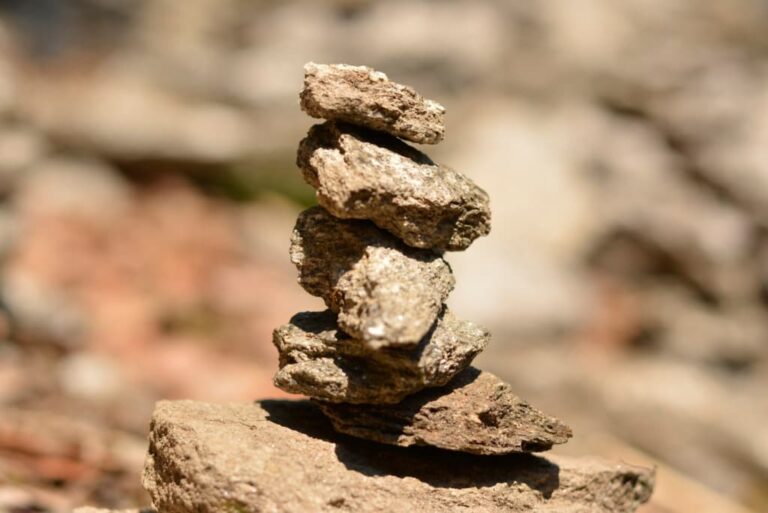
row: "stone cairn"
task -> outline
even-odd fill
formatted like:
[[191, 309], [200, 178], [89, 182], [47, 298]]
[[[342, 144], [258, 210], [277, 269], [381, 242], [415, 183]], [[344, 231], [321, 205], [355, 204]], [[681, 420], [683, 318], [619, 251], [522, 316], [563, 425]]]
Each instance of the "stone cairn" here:
[[273, 333], [280, 367], [273, 381], [282, 390], [311, 397], [308, 401], [262, 401], [253, 405], [208, 405], [186, 401], [158, 403], [153, 420], [144, 482], [159, 512], [268, 511], [479, 511], [630, 512], [650, 497], [654, 473], [644, 468], [556, 457], [547, 459], [532, 455], [571, 438], [570, 428], [518, 398], [500, 378], [469, 366], [489, 341], [488, 331], [457, 316], [444, 305], [455, 281], [443, 252], [463, 250], [490, 231], [489, 195], [461, 173], [438, 163], [403, 141], [436, 145], [444, 136], [444, 107], [366, 67], [307, 64], [300, 105], [310, 116], [328, 120], [312, 127], [299, 147], [297, 161], [305, 179], [316, 191], [319, 205], [300, 213], [291, 238], [290, 256], [299, 273], [299, 282], [306, 291], [325, 300], [327, 311], [299, 313]]
[[425, 445], [480, 454], [501, 454], [542, 450], [569, 440], [571, 429], [520, 400], [497, 377], [468, 367], [472, 361], [487, 345], [490, 333], [473, 323], [459, 319], [444, 305], [455, 284], [451, 268], [443, 258], [443, 252], [467, 249], [476, 238], [490, 233], [489, 195], [464, 175], [436, 162], [401, 140], [434, 145], [444, 138], [444, 107], [366, 67], [309, 65], [305, 69], [305, 84], [300, 96], [302, 110], [327, 122], [313, 126], [299, 147], [297, 161], [306, 182], [316, 189], [319, 205], [300, 214], [291, 239], [290, 258], [299, 270], [299, 282], [307, 292], [323, 299], [329, 309], [323, 312], [300, 313], [273, 333], [280, 357], [280, 368], [274, 380], [279, 389], [313, 398], [338, 432], [401, 446]]

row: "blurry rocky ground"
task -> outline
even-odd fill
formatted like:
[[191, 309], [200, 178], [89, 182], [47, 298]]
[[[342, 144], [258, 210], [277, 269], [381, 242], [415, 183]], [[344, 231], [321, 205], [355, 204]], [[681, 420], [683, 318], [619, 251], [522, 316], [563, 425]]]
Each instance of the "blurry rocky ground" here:
[[[287, 254], [288, 236], [298, 210], [314, 201], [293, 165], [295, 145], [309, 126], [296, 104], [304, 61], [369, 64], [448, 106], [447, 137], [430, 155], [466, 173], [490, 192], [494, 217], [492, 233], [465, 254], [449, 254], [459, 284], [449, 302], [458, 314], [485, 324], [495, 335], [478, 364], [511, 382], [517, 391], [574, 426], [573, 451], [593, 433], [607, 433], [755, 511], [768, 511], [768, 135], [768, 0], [747, 0], [355, 1], [133, 0], [1, 0], [0, 19], [0, 512], [67, 511], [74, 505], [135, 506], [146, 502], [138, 482], [151, 406], [158, 397], [239, 400], [280, 395], [269, 383], [276, 359], [270, 331], [297, 311], [321, 306], [301, 292]], [[687, 511], [672, 500], [644, 511]]]

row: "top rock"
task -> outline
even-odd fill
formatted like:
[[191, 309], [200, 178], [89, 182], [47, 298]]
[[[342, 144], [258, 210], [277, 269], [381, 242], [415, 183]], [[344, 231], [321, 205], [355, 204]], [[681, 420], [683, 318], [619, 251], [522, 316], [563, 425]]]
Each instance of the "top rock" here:
[[309, 63], [304, 66], [305, 73], [304, 87], [300, 95], [301, 108], [311, 117], [342, 121], [380, 131], [417, 143], [426, 144], [440, 143], [444, 135], [444, 107], [436, 102], [424, 98], [410, 87], [390, 81], [385, 74], [364, 66], [353, 66], [342, 64], [328, 65]]

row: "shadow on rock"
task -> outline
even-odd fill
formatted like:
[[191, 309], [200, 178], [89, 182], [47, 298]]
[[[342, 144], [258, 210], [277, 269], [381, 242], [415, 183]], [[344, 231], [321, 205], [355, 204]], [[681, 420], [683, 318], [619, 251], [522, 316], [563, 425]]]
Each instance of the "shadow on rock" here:
[[320, 439], [334, 444], [337, 458], [348, 469], [369, 476], [380, 476], [411, 477], [437, 488], [457, 488], [490, 487], [500, 483], [522, 484], [541, 493], [547, 499], [560, 486], [558, 466], [544, 458], [528, 454], [518, 454], [502, 456], [479, 456], [427, 447], [400, 448], [359, 439], [336, 433], [329, 422], [315, 405], [308, 401], [269, 400], [260, 402], [269, 415], [268, 420], [316, 439]]

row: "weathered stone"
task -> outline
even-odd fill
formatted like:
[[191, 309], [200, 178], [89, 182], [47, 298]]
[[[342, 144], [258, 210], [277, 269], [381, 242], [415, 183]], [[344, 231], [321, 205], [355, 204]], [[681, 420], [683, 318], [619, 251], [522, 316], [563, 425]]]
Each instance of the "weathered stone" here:
[[441, 512], [451, 511], [581, 513], [629, 513], [649, 499], [655, 478], [652, 469], [551, 456], [548, 460], [525, 453], [491, 458], [426, 448], [401, 449], [334, 434], [326, 419], [307, 401], [264, 401], [254, 404], [215, 405], [189, 401], [158, 402], [152, 421], [149, 454], [142, 479], [157, 509], [165, 513], [218, 513], [232, 511], [255, 511], [291, 513], [345, 511], [364, 513], [400, 511]]
[[390, 81], [385, 74], [364, 66], [352, 66], [343, 64], [331, 65], [308, 63], [305, 67], [304, 87], [300, 94], [301, 108], [312, 117], [343, 121], [381, 131], [418, 143], [435, 144], [441, 141], [444, 135], [444, 107], [436, 102], [424, 98], [410, 87]]
[[425, 388], [445, 385], [458, 373], [469, 365], [473, 358], [486, 347], [489, 337], [488, 332], [472, 323], [458, 320], [447, 308], [440, 316], [434, 326], [416, 348], [381, 349], [373, 350], [359, 340], [350, 337], [337, 329], [336, 316], [331, 311], [299, 313], [289, 323], [275, 330], [273, 340], [280, 355], [280, 369], [274, 380], [276, 386], [288, 392], [297, 393], [332, 402], [363, 403], [395, 403], [412, 394]]
[[347, 333], [366, 342], [370, 347], [416, 345], [430, 329], [454, 285], [454, 279], [449, 265], [438, 255], [430, 251], [412, 248], [368, 222], [337, 219], [320, 207], [313, 207], [300, 214], [292, 236], [290, 253], [292, 262], [299, 268], [299, 283], [311, 294], [321, 297], [332, 310], [339, 313], [338, 324]]
[[488, 194], [468, 178], [448, 167], [434, 163], [424, 154], [394, 137], [341, 123], [327, 122], [311, 128], [308, 135], [300, 144], [297, 161], [306, 181], [316, 189], [318, 202], [335, 216], [342, 218], [369, 219], [380, 227], [389, 231], [411, 246], [444, 250], [464, 250], [479, 236], [487, 235], [490, 230], [490, 211]]
[[512, 393], [509, 386], [492, 374], [469, 367], [456, 377], [446, 388], [426, 390], [408, 397], [397, 405], [365, 405], [318, 403], [323, 411], [331, 420], [336, 430], [354, 436], [384, 443], [402, 446], [425, 445], [451, 450], [486, 455], [546, 451], [556, 444], [564, 443], [572, 436], [570, 428], [557, 419], [545, 415]]

